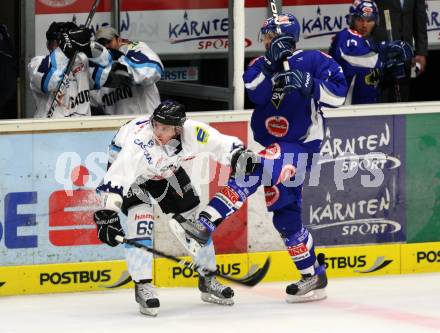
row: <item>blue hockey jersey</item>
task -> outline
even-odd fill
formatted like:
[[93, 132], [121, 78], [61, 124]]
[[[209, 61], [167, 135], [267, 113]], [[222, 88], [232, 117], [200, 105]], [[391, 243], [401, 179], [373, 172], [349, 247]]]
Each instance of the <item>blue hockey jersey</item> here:
[[324, 136], [324, 122], [321, 110], [321, 106], [330, 107], [336, 107], [343, 104], [347, 90], [347, 86], [342, 69], [330, 56], [322, 52], [313, 50], [308, 51], [298, 50], [288, 59], [291, 70], [295, 69], [311, 73], [314, 83], [312, 96], [306, 97], [297, 89], [286, 96], [283, 92], [283, 87], [274, 81], [272, 77], [265, 75], [262, 70], [264, 65], [263, 57], [255, 59], [249, 66], [243, 76], [246, 90], [250, 99], [256, 106], [251, 119], [251, 127], [256, 141], [265, 147], [279, 141], [290, 142], [309, 143], [318, 149]]
[[380, 78], [380, 69], [381, 63], [377, 52], [373, 43], [353, 30], [346, 28], [335, 35], [329, 51], [330, 55], [340, 64], [343, 69], [346, 80], [349, 88], [346, 100], [346, 104], [357, 104], [378, 103], [379, 91], [378, 85]]

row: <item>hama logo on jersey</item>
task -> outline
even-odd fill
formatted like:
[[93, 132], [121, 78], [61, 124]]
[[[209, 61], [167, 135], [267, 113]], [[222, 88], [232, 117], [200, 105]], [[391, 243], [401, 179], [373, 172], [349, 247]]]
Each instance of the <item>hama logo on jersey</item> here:
[[264, 188], [266, 204], [268, 208], [269, 207], [271, 206], [279, 199], [280, 195], [279, 189], [275, 186], [271, 187], [266, 187]]
[[258, 155], [266, 159], [274, 160], [279, 158], [281, 154], [281, 148], [278, 143], [274, 143], [258, 153]]
[[267, 131], [272, 135], [279, 138], [284, 137], [288, 132], [289, 128], [289, 124], [288, 120], [284, 117], [278, 116], [274, 116], [266, 119], [265, 124]]
[[200, 143], [204, 144], [208, 143], [209, 135], [208, 131], [200, 127], [196, 127], [195, 130], [196, 136], [196, 140]]
[[147, 214], [135, 214], [135, 218], [134, 216], [135, 221], [152, 220], [154, 220], [154, 216], [151, 214], [145, 213]]

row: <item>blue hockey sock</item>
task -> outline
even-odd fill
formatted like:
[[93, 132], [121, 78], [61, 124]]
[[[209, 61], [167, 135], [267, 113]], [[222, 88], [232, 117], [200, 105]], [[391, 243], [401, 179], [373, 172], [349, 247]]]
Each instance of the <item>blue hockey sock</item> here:
[[211, 215], [213, 221], [218, 220], [218, 219], [222, 220], [229, 216], [239, 209], [241, 208], [247, 197], [254, 193], [257, 189], [259, 184], [253, 184], [253, 186], [247, 187], [242, 182], [238, 182], [233, 178], [228, 180], [228, 184], [221, 189], [211, 200], [208, 205], [208, 207], [204, 210]]
[[316, 258], [312, 236], [305, 227], [302, 227], [300, 231], [288, 237], [284, 238], [284, 241], [288, 252], [297, 268], [302, 275], [308, 274], [315, 275], [315, 268]]

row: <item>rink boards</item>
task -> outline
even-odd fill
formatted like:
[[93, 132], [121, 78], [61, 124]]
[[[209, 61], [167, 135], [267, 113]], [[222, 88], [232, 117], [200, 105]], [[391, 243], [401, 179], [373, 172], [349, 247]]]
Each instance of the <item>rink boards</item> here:
[[[325, 112], [328, 127], [322, 150], [336, 161], [345, 149], [351, 149], [361, 159], [353, 166], [360, 168], [357, 176], [344, 180], [345, 190], [336, 189], [332, 178], [333, 164], [323, 164], [320, 186], [306, 186], [304, 190], [303, 222], [311, 231], [318, 248], [325, 253], [330, 277], [439, 271], [440, 249], [439, 173], [440, 167], [440, 103], [410, 103], [404, 104], [346, 107]], [[98, 241], [92, 215], [99, 205], [94, 189], [102, 179], [107, 162], [107, 146], [117, 128], [127, 121], [128, 117], [95, 117], [81, 120], [25, 120], [0, 122], [0, 295], [123, 288], [131, 285], [123, 260], [124, 252], [121, 247], [111, 248]], [[289, 281], [298, 276], [272, 223], [264, 203], [264, 194], [262, 190], [251, 197], [241, 210], [226, 220], [216, 232], [214, 238], [221, 272], [235, 276], [244, 276], [254, 264], [261, 265], [270, 254], [272, 262], [266, 281]], [[238, 136], [255, 151], [259, 150], [248, 127], [250, 111], [190, 113], [190, 117], [210, 124], [225, 133]], [[228, 168], [208, 161], [198, 162], [188, 169], [203, 205], [227, 178]], [[161, 286], [195, 286], [196, 273], [161, 259], [156, 259], [155, 282]], [[169, 217], [156, 213], [155, 244], [159, 250], [177, 256], [184, 256], [184, 251], [171, 236], [166, 223]], [[362, 176], [371, 174], [364, 166], [371, 166], [378, 154], [383, 154], [377, 165], [381, 166], [384, 176], [383, 184], [372, 188], [359, 186]]]
[[[0, 295], [32, 294], [100, 290], [109, 290], [117, 288], [133, 288], [124, 260], [110, 261], [39, 265], [0, 267]], [[440, 242], [432, 243], [400, 244], [357, 246], [334, 248], [318, 248], [316, 252], [325, 254], [327, 271], [329, 278], [348, 277], [357, 277], [375, 275], [440, 272]], [[263, 282], [286, 281], [293, 281], [299, 277], [286, 251], [217, 255], [217, 262], [219, 269], [223, 274], [235, 277], [243, 277], [251, 270], [261, 266], [269, 256], [271, 260], [271, 266]], [[157, 258], [154, 265], [154, 283], [160, 287], [195, 287], [197, 283], [197, 273], [171, 261]]]

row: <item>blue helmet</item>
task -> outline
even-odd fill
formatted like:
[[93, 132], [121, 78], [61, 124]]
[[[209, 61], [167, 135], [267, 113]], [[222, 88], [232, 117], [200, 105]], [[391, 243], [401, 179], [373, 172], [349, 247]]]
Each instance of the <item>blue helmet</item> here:
[[351, 24], [353, 24], [355, 18], [361, 18], [375, 21], [377, 25], [379, 17], [378, 8], [375, 2], [371, 0], [355, 0], [351, 6], [350, 7], [349, 12], [351, 20]]
[[[280, 32], [283, 34], [289, 35], [294, 38], [295, 42], [299, 42], [300, 30], [300, 26], [298, 21], [293, 14], [279, 14], [278, 17]], [[261, 40], [261, 36], [268, 33], [278, 33], [277, 29], [277, 25], [274, 18], [270, 17], [270, 18], [266, 19], [261, 28], [259, 34]]]

